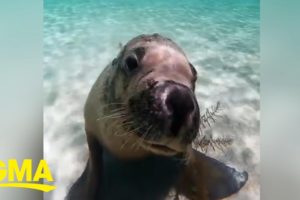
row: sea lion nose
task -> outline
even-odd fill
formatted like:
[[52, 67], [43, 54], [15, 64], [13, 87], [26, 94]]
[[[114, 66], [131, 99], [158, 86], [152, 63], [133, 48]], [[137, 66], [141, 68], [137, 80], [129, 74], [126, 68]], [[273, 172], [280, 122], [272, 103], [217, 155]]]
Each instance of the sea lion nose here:
[[190, 89], [187, 88], [179, 85], [176, 85], [176, 86], [170, 89], [167, 94], [165, 102], [165, 108], [170, 115], [170, 123], [169, 128], [171, 133], [175, 135], [177, 135], [179, 131], [186, 123], [189, 117], [193, 113], [195, 108], [194, 97], [190, 90]]
[[170, 135], [177, 136], [181, 130], [189, 130], [193, 129], [194, 125], [194, 120], [197, 115], [197, 109], [196, 100], [194, 95], [191, 89], [181, 84], [169, 81], [159, 85], [156, 90], [156, 99], [158, 103], [159, 101], [161, 111], [160, 112], [159, 119], [158, 123], [159, 123], [163, 126], [164, 132]]

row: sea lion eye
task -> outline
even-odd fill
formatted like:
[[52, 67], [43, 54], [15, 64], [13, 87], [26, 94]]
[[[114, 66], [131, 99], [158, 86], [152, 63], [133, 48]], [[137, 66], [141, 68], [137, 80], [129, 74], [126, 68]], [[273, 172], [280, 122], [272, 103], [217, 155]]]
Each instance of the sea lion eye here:
[[138, 61], [136, 56], [135, 55], [131, 55], [127, 57], [125, 61], [125, 69], [127, 73], [131, 73], [137, 69], [139, 65], [138, 66]]

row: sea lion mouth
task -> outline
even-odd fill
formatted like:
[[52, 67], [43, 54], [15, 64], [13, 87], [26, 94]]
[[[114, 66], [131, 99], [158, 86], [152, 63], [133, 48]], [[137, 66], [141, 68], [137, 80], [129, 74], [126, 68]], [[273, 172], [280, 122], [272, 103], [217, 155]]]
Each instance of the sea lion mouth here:
[[181, 152], [175, 149], [171, 148], [171, 147], [164, 144], [158, 143], [156, 142], [144, 141], [140, 143], [140, 146], [145, 149], [150, 151], [156, 154], [168, 156], [172, 156], [181, 153]]
[[180, 142], [180, 140], [176, 139], [172, 139], [172, 140], [165, 138], [160, 138], [162, 139], [158, 141], [148, 140], [143, 140], [139, 142], [139, 146], [144, 149], [153, 153], [160, 155], [168, 156], [172, 156], [184, 153], [185, 151], [186, 153], [187, 145]]

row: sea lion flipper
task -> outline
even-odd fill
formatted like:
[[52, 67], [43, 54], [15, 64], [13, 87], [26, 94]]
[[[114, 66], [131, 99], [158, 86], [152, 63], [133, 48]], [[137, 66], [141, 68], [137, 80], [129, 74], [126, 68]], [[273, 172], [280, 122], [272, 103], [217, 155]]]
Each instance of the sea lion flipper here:
[[193, 200], [205, 199], [210, 200], [221, 199], [229, 196], [237, 192], [244, 186], [248, 179], [248, 173], [244, 171], [242, 172], [238, 171], [215, 159], [207, 156], [200, 152], [193, 149], [192, 152], [192, 159], [187, 165], [185, 172], [179, 182], [177, 189], [179, 193]]
[[238, 171], [234, 168], [230, 167], [223, 163], [217, 160], [200, 153], [201, 152], [197, 152], [199, 161], [204, 162], [206, 163], [207, 179], [206, 185], [208, 193], [210, 199], [219, 199], [227, 197], [237, 192], [244, 186], [248, 179], [248, 173], [245, 171], [242, 172]]

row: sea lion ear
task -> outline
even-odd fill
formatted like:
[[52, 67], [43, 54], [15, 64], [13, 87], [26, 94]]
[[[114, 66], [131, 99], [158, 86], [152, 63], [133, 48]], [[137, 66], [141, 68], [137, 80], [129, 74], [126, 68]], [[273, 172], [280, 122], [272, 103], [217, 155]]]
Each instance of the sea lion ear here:
[[178, 194], [182, 194], [189, 199], [206, 199], [211, 200], [222, 199], [227, 197], [237, 192], [244, 186], [248, 179], [248, 172], [240, 172], [233, 168], [217, 160], [207, 156], [200, 152], [192, 148], [188, 152], [188, 161], [184, 171], [181, 176], [175, 188]]

